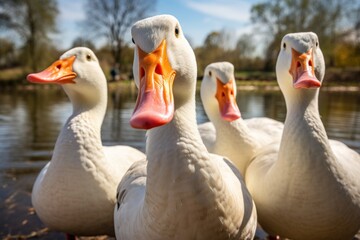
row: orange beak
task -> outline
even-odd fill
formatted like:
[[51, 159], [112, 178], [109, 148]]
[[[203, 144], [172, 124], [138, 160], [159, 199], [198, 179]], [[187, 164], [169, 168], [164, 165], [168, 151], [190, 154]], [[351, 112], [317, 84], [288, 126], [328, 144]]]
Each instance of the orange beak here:
[[236, 100], [234, 93], [233, 80], [231, 79], [228, 83], [224, 84], [218, 79], [217, 80], [217, 91], [215, 96], [218, 101], [219, 105], [220, 114], [223, 119], [230, 122], [235, 120], [241, 117], [241, 115], [237, 105]]
[[166, 46], [166, 42], [164, 39], [156, 50], [150, 53], [146, 53], [138, 47], [139, 71], [140, 83], [136, 106], [130, 121], [131, 126], [135, 128], [148, 129], [163, 125], [171, 121], [174, 113], [174, 104], [172, 88], [174, 79], [176, 74], [174, 70], [172, 69], [167, 56]]
[[293, 49], [292, 50], [292, 60], [291, 65], [289, 71], [293, 78], [293, 84], [294, 88], [318, 88], [321, 86], [321, 82], [316, 78], [314, 71], [314, 65], [312, 49], [305, 53], [300, 53]]
[[27, 78], [28, 81], [34, 83], [40, 83], [44, 84], [51, 83], [64, 84], [71, 83], [75, 83], [74, 80], [76, 78], [77, 74], [73, 71], [72, 67], [73, 63], [75, 60], [76, 56], [73, 56], [68, 58], [59, 60], [55, 62], [50, 66], [41, 72], [37, 73], [33, 73], [28, 75]]

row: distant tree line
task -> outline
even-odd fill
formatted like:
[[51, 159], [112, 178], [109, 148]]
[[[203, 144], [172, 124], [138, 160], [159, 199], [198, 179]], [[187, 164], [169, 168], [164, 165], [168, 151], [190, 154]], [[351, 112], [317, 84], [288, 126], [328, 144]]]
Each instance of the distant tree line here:
[[[251, 9], [251, 18], [256, 30], [252, 35], [248, 34], [241, 35], [234, 47], [229, 49], [229, 33], [224, 30], [212, 32], [207, 36], [202, 47], [195, 49], [198, 59], [199, 69], [200, 73], [208, 63], [215, 61], [224, 60], [232, 62], [235, 66], [236, 71], [242, 70], [251, 71], [258, 70], [273, 71], [280, 46], [281, 39], [286, 33], [295, 32], [313, 31], [318, 35], [323, 53], [328, 67], [350, 67], [360, 68], [360, 1], [356, 0], [318, 0], [314, 1], [308, 0], [268, 0], [261, 3], [253, 5]], [[254, 54], [255, 46], [254, 35], [259, 35], [265, 45], [264, 52], [259, 56]]]
[[285, 34], [291, 32], [310, 31], [314, 32], [318, 35], [322, 50], [324, 54], [326, 64], [330, 67], [360, 66], [360, 1], [356, 0], [318, 0], [314, 1], [310, 0], [268, 0], [264, 2], [254, 5], [251, 10], [251, 17], [253, 22], [258, 25], [259, 32], [263, 33], [265, 38], [269, 43], [266, 49], [265, 58], [265, 69], [272, 69], [274, 65], [279, 47], [280, 41]]
[[[0, 68], [6, 68], [20, 66], [29, 71], [37, 71], [48, 64], [49, 60], [57, 58], [62, 50], [53, 45], [50, 38], [51, 34], [57, 33], [56, 24], [56, 19], [59, 13], [57, 0], [0, 0]], [[86, 20], [82, 25], [83, 31], [87, 33], [83, 37], [79, 37], [74, 40], [72, 47], [79, 46], [86, 46], [91, 48], [101, 55], [107, 57], [106, 65], [114, 65], [123, 66], [121, 70], [128, 70], [128, 65], [132, 60], [132, 51], [126, 42], [124, 38], [129, 29], [134, 22], [147, 16], [156, 4], [156, 1], [138, 0], [88, 0], [84, 6], [86, 16]], [[99, 49], [95, 49], [95, 45], [90, 39], [104, 37], [107, 39], [107, 44], [103, 47]], [[11, 38], [15, 39], [19, 39], [19, 42], [12, 41]]]
[[[207, 64], [216, 61], [229, 61], [233, 63], [237, 71], [273, 71], [281, 39], [287, 32], [312, 31], [319, 35], [320, 42], [328, 67], [351, 67], [360, 68], [360, 1], [356, 0], [266, 0], [251, 7], [251, 19], [256, 31], [250, 34], [244, 34], [235, 39], [231, 32], [225, 29], [210, 32], [205, 39], [202, 46], [194, 48], [198, 63], [198, 69], [200, 75]], [[56, 22], [59, 13], [58, 6], [59, 2], [55, 0], [0, 0], [0, 70], [5, 68], [20, 67], [28, 71], [38, 71], [60, 55], [64, 49], [59, 49], [52, 43], [50, 35], [57, 33]], [[156, 6], [156, 2], [145, 0], [88, 0], [84, 6], [86, 18], [81, 27], [86, 33], [74, 40], [72, 47], [79, 46], [86, 46], [95, 50], [106, 73], [110, 68], [117, 66], [121, 72], [130, 74], [133, 55], [133, 45], [124, 40], [132, 24], [136, 21], [149, 15]], [[91, 38], [106, 38], [108, 43], [96, 50]], [[255, 55], [260, 39], [264, 51]]]
[[200, 75], [201, 75], [206, 66], [211, 63], [217, 61], [228, 61], [233, 63], [236, 70], [251, 71], [258, 71], [263, 69], [263, 59], [258, 56], [254, 55], [256, 48], [252, 35], [248, 34], [243, 34], [236, 40], [235, 45], [232, 42], [231, 34], [228, 30], [224, 29], [223, 30], [210, 32], [205, 39], [203, 45], [194, 49], [195, 53], [197, 57], [198, 67], [198, 71]]

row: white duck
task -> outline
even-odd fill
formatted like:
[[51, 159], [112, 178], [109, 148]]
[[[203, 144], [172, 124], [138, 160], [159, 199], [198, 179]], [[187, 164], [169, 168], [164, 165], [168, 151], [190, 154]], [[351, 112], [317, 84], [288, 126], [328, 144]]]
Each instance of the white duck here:
[[262, 147], [276, 140], [280, 140], [283, 128], [283, 123], [277, 121], [266, 117], [246, 119], [242, 119], [239, 109], [236, 102], [236, 95], [237, 95], [233, 64], [226, 62], [218, 62], [208, 65], [205, 69], [200, 91], [201, 97], [205, 111], [211, 122], [202, 123], [198, 126], [200, 133], [205, 145], [210, 152], [228, 157], [237, 167], [244, 177], [247, 166], [255, 153]]
[[196, 62], [194, 53], [184, 36], [179, 23], [173, 16], [161, 15], [138, 21], [132, 28], [132, 36], [136, 45], [135, 49], [133, 70], [136, 83], [139, 88], [139, 93], [135, 110], [131, 119], [131, 125], [136, 128], [149, 129], [148, 133], [146, 154], [148, 162], [140, 162], [133, 165], [120, 183], [118, 190], [118, 203], [114, 211], [116, 234], [117, 239], [157, 239], [253, 239], [257, 221], [255, 206], [238, 171], [222, 157], [208, 153], [197, 130], [195, 104], [196, 78]]
[[318, 106], [319, 87], [324, 76], [325, 66], [317, 35], [311, 32], [288, 34], [282, 39], [281, 47], [276, 66], [277, 79], [286, 101], [287, 113], [280, 148], [277, 143], [271, 144], [258, 155], [249, 166], [246, 172], [246, 183], [256, 203], [258, 212], [259, 222], [264, 229], [271, 234], [294, 239], [352, 239], [360, 227], [360, 156], [341, 142], [329, 140], [319, 115]]
[[137, 160], [145, 158], [143, 153], [133, 148], [126, 146], [104, 147], [102, 145], [100, 132], [107, 105], [107, 84], [106, 79], [95, 55], [91, 50], [83, 47], [72, 49], [63, 54], [60, 59], [42, 72], [28, 75], [27, 79], [31, 82], [38, 83], [60, 83], [73, 104], [73, 113], [69, 118], [62, 129], [56, 143], [51, 161], [41, 171], [34, 184], [32, 195], [32, 202], [37, 214], [44, 223], [52, 229], [76, 235], [114, 235], [113, 211], [116, 201], [116, 189], [122, 177], [131, 165]]

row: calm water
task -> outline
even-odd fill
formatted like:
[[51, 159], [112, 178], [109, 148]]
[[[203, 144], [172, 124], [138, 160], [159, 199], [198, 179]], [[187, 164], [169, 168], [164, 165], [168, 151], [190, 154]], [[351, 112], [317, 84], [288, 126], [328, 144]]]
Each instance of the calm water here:
[[[66, 96], [60, 88], [42, 88], [34, 91], [0, 92], [0, 212], [0, 237], [13, 236], [19, 234], [30, 236], [44, 227], [35, 215], [30, 202], [30, 196], [33, 183], [38, 173], [50, 158], [58, 134], [62, 126], [73, 110]], [[360, 153], [360, 92], [338, 92], [322, 91], [320, 95], [320, 108], [321, 116], [330, 138], [341, 140]], [[135, 104], [136, 95], [127, 93], [123, 90], [110, 94], [108, 107], [102, 130], [102, 137], [105, 145], [124, 144], [132, 146], [144, 151], [144, 131], [132, 129], [128, 123]], [[282, 121], [285, 117], [285, 104], [280, 91], [239, 91], [238, 102], [243, 118], [266, 116]], [[197, 116], [199, 124], [208, 120], [197, 96]], [[41, 239], [65, 239], [63, 234], [51, 232], [43, 234]]]

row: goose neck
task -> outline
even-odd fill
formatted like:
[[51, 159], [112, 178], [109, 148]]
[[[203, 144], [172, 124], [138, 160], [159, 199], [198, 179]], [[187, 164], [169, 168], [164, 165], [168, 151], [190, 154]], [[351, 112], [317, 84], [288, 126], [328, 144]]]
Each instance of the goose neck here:
[[[195, 102], [184, 105], [176, 110], [172, 121], [166, 125], [149, 130], [148, 135], [146, 152], [148, 161], [147, 170], [147, 186], [145, 204], [153, 205], [155, 202], [164, 206], [168, 206], [174, 204], [184, 204], [181, 199], [190, 198], [198, 198], [199, 191], [207, 195], [215, 194], [210, 189], [221, 189], [222, 181], [219, 176], [219, 169], [212, 165], [210, 159], [210, 155], [203, 144], [199, 133], [197, 129], [195, 109]], [[210, 187], [211, 184], [215, 184], [215, 186]], [[208, 199], [213, 199], [210, 195]], [[210, 170], [211, 176], [208, 175]]]
[[73, 106], [73, 112], [68, 122], [75, 121], [80, 121], [84, 118], [91, 119], [89, 122], [95, 129], [100, 129], [106, 112], [107, 102], [107, 88], [105, 88], [100, 91], [96, 91], [92, 94], [84, 94], [80, 92], [70, 91], [66, 89], [65, 90], [71, 101]]
[[291, 102], [287, 102], [287, 113], [285, 121], [283, 135], [280, 147], [279, 158], [282, 159], [291, 159], [294, 163], [298, 160], [299, 164], [307, 165], [306, 160], [316, 159], [319, 163], [323, 161], [334, 157], [330, 147], [327, 135], [319, 114], [318, 105], [318, 91], [317, 91], [313, 98], [301, 98], [295, 99]]
[[[244, 176], [247, 167], [250, 161], [256, 150], [259, 146], [252, 134], [250, 130], [247, 126], [245, 121], [241, 118], [230, 122], [224, 120], [214, 123], [216, 130], [216, 141], [214, 147], [214, 151], [231, 159]], [[232, 147], [236, 145], [236, 148]]]

